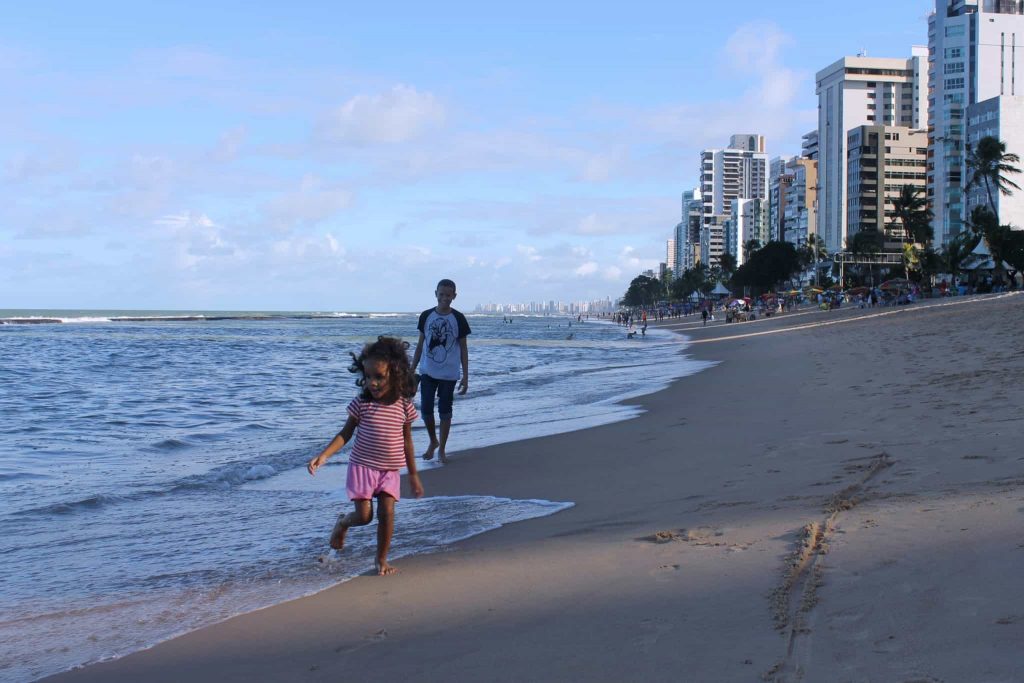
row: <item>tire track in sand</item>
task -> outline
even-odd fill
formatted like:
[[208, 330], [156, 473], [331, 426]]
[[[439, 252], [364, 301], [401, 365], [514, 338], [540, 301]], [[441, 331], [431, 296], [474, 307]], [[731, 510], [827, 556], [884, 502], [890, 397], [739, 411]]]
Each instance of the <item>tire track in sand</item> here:
[[763, 680], [773, 683], [788, 683], [802, 680], [803, 674], [801, 663], [805, 658], [805, 635], [811, 633], [806, 619], [818, 602], [818, 590], [823, 583], [825, 569], [822, 557], [827, 554], [838, 516], [843, 512], [853, 508], [864, 500], [869, 482], [883, 470], [891, 466], [893, 462], [887, 453], [883, 452], [871, 457], [864, 465], [855, 466], [852, 470], [865, 472], [860, 479], [830, 496], [823, 507], [825, 518], [809, 522], [801, 529], [797, 547], [786, 559], [782, 582], [769, 596], [776, 628], [784, 633], [787, 643], [786, 655], [761, 676]]

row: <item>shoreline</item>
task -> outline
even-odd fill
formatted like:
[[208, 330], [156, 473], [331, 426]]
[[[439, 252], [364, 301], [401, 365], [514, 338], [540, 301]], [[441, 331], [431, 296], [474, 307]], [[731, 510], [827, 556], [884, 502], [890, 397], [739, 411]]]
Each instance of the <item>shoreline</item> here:
[[[966, 410], [949, 420], [976, 445], [982, 442], [995, 453], [962, 453], [948, 470], [929, 468], [929, 451], [965, 441], [907, 436], [906, 428], [930, 415], [924, 406], [905, 401], [906, 391], [867, 392], [871, 383], [917, 385], [907, 334], [947, 334], [953, 348], [978, 338], [957, 316], [965, 308], [925, 302], [864, 317], [858, 308], [819, 313], [822, 321], [788, 314], [746, 323], [697, 327], [685, 354], [701, 360], [721, 359], [717, 366], [675, 380], [665, 389], [623, 402], [645, 410], [630, 421], [452, 453], [453, 466], [423, 473], [428, 495], [466, 494], [571, 501], [575, 507], [550, 516], [504, 527], [456, 544], [450, 552], [403, 558], [397, 578], [360, 577], [314, 595], [234, 618], [117, 660], [85, 667], [44, 680], [243, 680], [335, 680], [346, 673], [372, 671], [372, 681], [412, 674], [423, 680], [464, 679], [514, 680], [625, 679], [678, 680], [685, 671], [698, 680], [778, 680], [846, 654], [831, 626], [855, 621], [856, 601], [837, 617], [814, 605], [839, 598], [824, 593], [846, 580], [848, 594], [871, 598], [862, 582], [831, 566], [843, 544], [882, 526], [884, 543], [908, 533], [909, 523], [885, 528], [879, 509], [924, 495], [899, 488], [921, 482], [943, 516], [961, 501], [941, 490], [969, 484], [958, 496], [985, 496], [989, 487], [966, 476], [981, 463], [999, 467], [995, 483], [1021, 499], [1022, 464]], [[1008, 341], [1023, 329], [1019, 296], [995, 295], [962, 301], [973, 324], [998, 323], [999, 338]], [[963, 403], [981, 403], [993, 388], [1006, 397], [995, 412], [1003, 418], [1020, 390], [991, 375], [976, 387], [950, 374]], [[990, 621], [1007, 636], [1020, 632], [1021, 599], [1002, 591], [1003, 615]], [[923, 625], [939, 662], [928, 675], [954, 676], [956, 664], [938, 648], [939, 627], [950, 622], [948, 616]], [[1011, 654], [989, 654], [980, 631], [970, 644], [1001, 672], [1015, 672]], [[1004, 359], [1001, 348], [985, 349], [987, 361], [1011, 365], [1010, 377], [1021, 379], [1021, 361]], [[807, 553], [788, 563], [809, 526], [817, 525]], [[825, 405], [836, 418], [810, 423], [800, 417]], [[833, 516], [822, 510], [836, 496], [850, 505]], [[867, 347], [888, 342], [896, 349], [878, 358]], [[897, 564], [867, 567], [859, 575], [898, 570]], [[1000, 511], [991, 528], [1007, 524], [1005, 505], [994, 504]], [[872, 513], [857, 525], [848, 522], [864, 510]], [[990, 558], [1017, 551], [987, 548]], [[918, 518], [900, 507], [892, 518]], [[832, 544], [827, 563], [817, 549]], [[924, 671], [923, 658], [909, 660], [902, 659]], [[808, 570], [786, 576], [792, 565]]]

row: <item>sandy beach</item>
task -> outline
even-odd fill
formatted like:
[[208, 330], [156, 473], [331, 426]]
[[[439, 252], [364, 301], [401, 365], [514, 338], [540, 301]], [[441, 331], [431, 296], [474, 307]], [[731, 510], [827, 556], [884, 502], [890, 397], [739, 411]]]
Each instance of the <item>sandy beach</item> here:
[[[646, 411], [637, 419], [585, 430], [451, 454], [451, 465], [423, 474], [427, 495], [475, 494], [574, 502], [571, 509], [472, 538], [443, 553], [395, 560], [403, 573], [390, 577], [360, 577], [319, 594], [231, 619], [135, 654], [45, 679], [56, 682], [395, 681], [1024, 681], [1024, 464], [1019, 413], [1024, 402], [1024, 295], [1012, 294], [925, 301], [908, 307], [802, 312], [744, 323], [700, 325], [693, 317], [661, 324], [694, 338], [686, 354], [718, 365], [636, 400]], [[395, 533], [402, 535], [401, 503]], [[325, 544], [331, 520], [323, 520]]]

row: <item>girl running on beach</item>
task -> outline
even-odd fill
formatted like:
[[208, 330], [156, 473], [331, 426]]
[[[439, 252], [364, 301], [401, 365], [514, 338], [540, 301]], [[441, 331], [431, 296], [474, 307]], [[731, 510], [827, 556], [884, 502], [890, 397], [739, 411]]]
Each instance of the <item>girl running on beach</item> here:
[[398, 339], [380, 336], [377, 341], [366, 345], [359, 356], [352, 354], [353, 362], [348, 370], [361, 376], [355, 382], [363, 391], [347, 406], [348, 418], [342, 429], [322, 451], [307, 464], [311, 476], [356, 433], [356, 440], [349, 456], [346, 481], [347, 495], [354, 504], [354, 511], [339, 516], [330, 536], [330, 547], [341, 551], [349, 527], [366, 525], [373, 520], [372, 498], [377, 497], [378, 532], [375, 565], [378, 575], [387, 575], [399, 571], [386, 561], [394, 528], [394, 506], [400, 495], [400, 467], [407, 466], [409, 483], [416, 498], [423, 496], [423, 488], [417, 472], [410, 425], [419, 417], [411, 398], [415, 393], [414, 375], [407, 354], [408, 344]]

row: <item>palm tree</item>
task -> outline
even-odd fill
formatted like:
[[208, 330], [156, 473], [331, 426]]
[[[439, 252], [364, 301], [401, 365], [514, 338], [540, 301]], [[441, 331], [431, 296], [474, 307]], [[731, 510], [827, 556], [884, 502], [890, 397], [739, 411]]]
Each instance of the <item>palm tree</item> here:
[[898, 196], [892, 201], [895, 219], [891, 225], [900, 227], [901, 231], [902, 252], [905, 272], [905, 276], [909, 279], [911, 268], [919, 263], [918, 255], [914, 247], [915, 243], [927, 244], [930, 240], [932, 212], [928, 205], [928, 201], [923, 195], [920, 187], [912, 185], [903, 185]]
[[978, 186], [983, 186], [987, 194], [990, 211], [997, 215], [993, 192], [995, 190], [1006, 197], [1011, 194], [1011, 188], [1019, 190], [1021, 187], [1008, 178], [1007, 174], [1021, 174], [1021, 169], [1013, 164], [1020, 163], [1020, 158], [1017, 154], [1006, 152], [1006, 144], [993, 136], [986, 136], [978, 141], [976, 146], [967, 145], [965, 162], [971, 176], [964, 189], [968, 190]]
[[912, 242], [924, 244], [931, 241], [931, 228], [932, 212], [928, 205], [927, 199], [923, 194], [920, 187], [912, 185], [903, 185], [898, 196], [892, 201], [895, 219], [891, 225], [901, 228], [904, 243], [909, 236]]
[[[872, 229], [873, 230], [861, 230], [846, 239], [846, 249], [856, 256], [862, 256], [866, 257], [875, 255], [882, 250], [884, 240], [880, 232]], [[867, 263], [868, 267], [869, 278], [872, 284], [874, 283], [873, 274], [873, 266]], [[862, 263], [858, 265], [858, 270], [861, 280], [863, 280], [864, 264]]]
[[980, 235], [976, 235], [968, 231], [963, 231], [949, 240], [942, 248], [940, 255], [943, 266], [955, 281], [962, 264], [973, 251], [981, 239]]
[[735, 271], [737, 266], [737, 261], [735, 256], [729, 252], [723, 252], [719, 258], [719, 264], [723, 279], [727, 279], [727, 276]]

